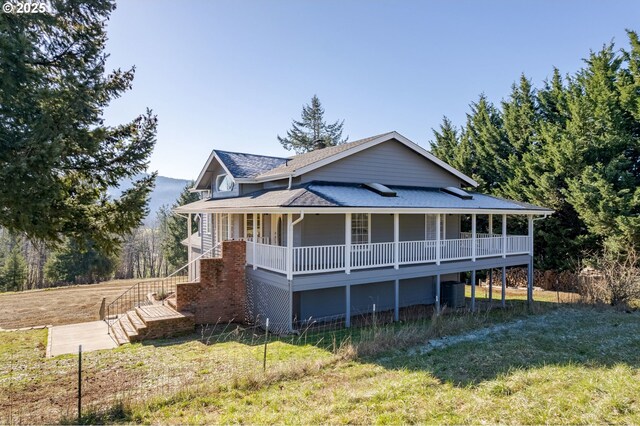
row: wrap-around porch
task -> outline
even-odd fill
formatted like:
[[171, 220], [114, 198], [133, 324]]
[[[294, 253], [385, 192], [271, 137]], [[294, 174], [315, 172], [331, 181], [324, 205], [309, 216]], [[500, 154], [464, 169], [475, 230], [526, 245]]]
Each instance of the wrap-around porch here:
[[[339, 271], [348, 274], [353, 270], [376, 268], [398, 268], [404, 265], [429, 264], [439, 265], [443, 262], [465, 261], [486, 258], [496, 258], [533, 253], [533, 215], [528, 215], [528, 231], [526, 235], [508, 234], [507, 229], [507, 214], [498, 215], [498, 233], [494, 228], [494, 214], [468, 214], [470, 232], [460, 232], [461, 214], [426, 214], [422, 215], [397, 213], [388, 214], [356, 213], [344, 213], [340, 225], [341, 229], [336, 229], [336, 214], [307, 214], [307, 220], [314, 220], [304, 232], [299, 229], [305, 220], [305, 211], [299, 213], [275, 214], [253, 213], [231, 214], [213, 214], [210, 219], [211, 225], [203, 231], [210, 232], [210, 240], [242, 239], [247, 241], [246, 262], [248, 266], [283, 274], [290, 280], [295, 275], [302, 275], [335, 272]], [[424, 220], [424, 226], [417, 230], [415, 224], [419, 220]], [[476, 232], [480, 221], [485, 232]], [[384, 220], [371, 220], [377, 216], [384, 216]], [[378, 235], [377, 242], [371, 235]], [[319, 241], [324, 244], [312, 244]]]

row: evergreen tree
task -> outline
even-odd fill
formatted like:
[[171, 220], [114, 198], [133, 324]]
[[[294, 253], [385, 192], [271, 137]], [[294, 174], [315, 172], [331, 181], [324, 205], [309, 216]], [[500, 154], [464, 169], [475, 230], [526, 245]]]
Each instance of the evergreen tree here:
[[462, 139], [458, 161], [465, 161], [467, 170], [472, 178], [479, 183], [478, 190], [492, 192], [506, 179], [509, 173], [507, 162], [510, 151], [502, 125], [501, 113], [487, 100], [485, 96], [481, 95], [478, 101], [471, 104], [471, 113], [467, 115], [467, 123]]
[[462, 171], [465, 165], [457, 163], [456, 152], [458, 151], [460, 143], [460, 137], [458, 131], [448, 117], [445, 116], [438, 130], [432, 129], [435, 140], [431, 142], [431, 153], [441, 160]]
[[132, 178], [145, 171], [155, 142], [157, 119], [149, 110], [129, 123], [107, 127], [103, 121], [103, 112], [110, 102], [131, 88], [135, 70], [116, 70], [105, 76], [105, 25], [116, 4], [111, 0], [51, 1], [53, 13], [23, 14], [2, 14], [0, 20], [0, 158], [0, 225], [14, 232], [24, 233], [30, 238], [60, 244], [63, 234], [79, 241], [89, 241], [105, 250], [116, 251], [120, 241], [119, 235], [137, 226], [146, 214], [147, 197], [153, 186], [155, 174], [140, 179], [117, 200], [108, 200], [107, 189], [117, 185], [123, 178]]
[[45, 275], [50, 282], [56, 283], [60, 282], [82, 284], [95, 283], [106, 280], [111, 278], [116, 267], [117, 259], [114, 255], [103, 252], [96, 246], [90, 242], [79, 242], [72, 239], [67, 239], [62, 246], [58, 248], [48, 260], [45, 265]]
[[[183, 205], [198, 201], [199, 197], [197, 193], [191, 192], [190, 189], [193, 185], [193, 182], [189, 182], [185, 187], [174, 204], [170, 208], [163, 208], [159, 214], [160, 222], [160, 226], [163, 231], [164, 238], [162, 244], [162, 250], [164, 254], [166, 262], [169, 268], [170, 272], [178, 269], [186, 264], [188, 259], [187, 248], [181, 243], [187, 237], [188, 231], [187, 219], [172, 213], [171, 210]], [[197, 232], [197, 226], [193, 226], [192, 232]]]
[[302, 109], [301, 121], [293, 120], [292, 127], [287, 133], [286, 137], [276, 136], [285, 149], [289, 150], [293, 150], [297, 153], [302, 153], [337, 145], [341, 144], [346, 142], [348, 138], [342, 139], [342, 132], [344, 121], [337, 121], [332, 124], [327, 124], [324, 120], [324, 110], [317, 96], [313, 95], [311, 104], [304, 105]]
[[0, 274], [0, 287], [5, 291], [20, 291], [26, 289], [27, 278], [27, 265], [25, 260], [18, 245], [16, 245], [9, 253], [5, 259], [3, 267]]

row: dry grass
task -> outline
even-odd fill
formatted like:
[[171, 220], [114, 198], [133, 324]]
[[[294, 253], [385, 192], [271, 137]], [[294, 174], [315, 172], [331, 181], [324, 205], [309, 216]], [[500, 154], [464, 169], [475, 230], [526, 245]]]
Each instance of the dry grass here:
[[93, 321], [99, 319], [99, 307], [104, 296], [108, 303], [117, 297], [130, 287], [142, 280], [113, 280], [98, 284], [70, 286], [20, 292], [0, 293], [0, 329], [11, 329], [47, 325], [59, 325]]

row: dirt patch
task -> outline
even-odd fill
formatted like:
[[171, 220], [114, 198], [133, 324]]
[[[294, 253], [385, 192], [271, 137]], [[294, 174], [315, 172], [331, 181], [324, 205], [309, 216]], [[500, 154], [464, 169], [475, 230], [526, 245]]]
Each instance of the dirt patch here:
[[103, 296], [108, 304], [140, 280], [114, 280], [98, 284], [84, 285], [11, 293], [0, 294], [0, 329], [12, 329], [48, 325], [61, 325], [98, 320], [101, 303]]

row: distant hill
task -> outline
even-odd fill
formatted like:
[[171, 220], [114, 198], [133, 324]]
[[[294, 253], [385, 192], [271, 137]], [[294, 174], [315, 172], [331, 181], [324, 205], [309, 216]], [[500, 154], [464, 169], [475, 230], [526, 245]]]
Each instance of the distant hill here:
[[[152, 225], [161, 206], [166, 205], [172, 205], [176, 200], [184, 188], [190, 181], [183, 179], [178, 179], [161, 176], [157, 176], [155, 188], [151, 194], [149, 204], [150, 213], [144, 221], [145, 225]], [[119, 197], [122, 190], [132, 187], [132, 180], [127, 180], [122, 182], [118, 188], [113, 188], [109, 190], [109, 195], [114, 198]]]

